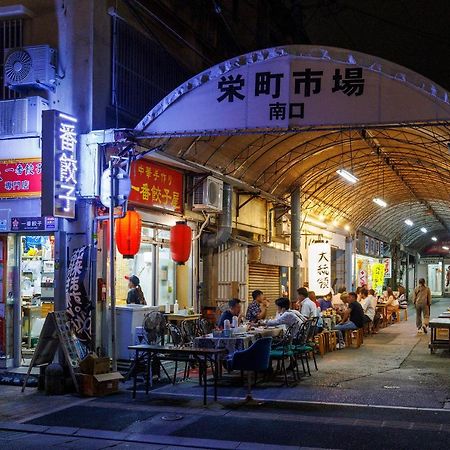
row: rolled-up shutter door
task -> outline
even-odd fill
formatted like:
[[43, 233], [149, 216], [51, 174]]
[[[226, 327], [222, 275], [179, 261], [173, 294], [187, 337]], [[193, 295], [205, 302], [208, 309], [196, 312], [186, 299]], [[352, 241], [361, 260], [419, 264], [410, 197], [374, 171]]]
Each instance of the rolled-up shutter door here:
[[274, 303], [275, 300], [280, 297], [281, 288], [280, 283], [280, 276], [279, 267], [277, 266], [258, 264], [249, 264], [249, 281], [248, 285], [249, 287], [248, 291], [249, 295], [248, 300], [250, 304], [252, 300], [251, 292], [258, 289], [261, 290], [270, 302], [270, 306], [268, 312], [268, 317], [276, 315], [276, 307]]

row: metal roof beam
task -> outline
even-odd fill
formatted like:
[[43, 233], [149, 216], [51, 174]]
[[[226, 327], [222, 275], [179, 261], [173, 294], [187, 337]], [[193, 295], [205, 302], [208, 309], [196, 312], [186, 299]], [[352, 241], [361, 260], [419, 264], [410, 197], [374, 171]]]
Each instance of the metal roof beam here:
[[409, 184], [400, 173], [396, 166], [391, 161], [389, 156], [384, 152], [382, 148], [378, 143], [376, 138], [371, 135], [370, 130], [362, 129], [359, 133], [364, 141], [379, 155], [382, 157], [383, 161], [391, 170], [404, 185], [409, 191], [416, 201], [425, 206], [430, 210], [435, 218], [446, 230], [450, 231], [450, 229], [447, 225], [445, 221], [439, 216], [429, 203], [425, 200], [420, 198]]

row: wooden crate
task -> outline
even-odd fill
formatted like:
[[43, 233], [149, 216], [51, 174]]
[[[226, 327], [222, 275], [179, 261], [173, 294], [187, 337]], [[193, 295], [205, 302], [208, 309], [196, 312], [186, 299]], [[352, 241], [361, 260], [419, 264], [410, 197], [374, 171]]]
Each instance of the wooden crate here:
[[123, 379], [123, 376], [118, 372], [111, 372], [111, 373], [95, 375], [78, 374], [77, 376], [80, 392], [81, 395], [86, 396], [100, 397], [112, 394], [118, 391], [119, 381]]

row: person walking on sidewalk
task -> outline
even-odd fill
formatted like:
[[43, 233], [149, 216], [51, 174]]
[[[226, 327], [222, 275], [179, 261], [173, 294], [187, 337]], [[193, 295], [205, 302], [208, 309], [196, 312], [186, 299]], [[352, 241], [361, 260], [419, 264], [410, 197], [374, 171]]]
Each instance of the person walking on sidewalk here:
[[[416, 310], [416, 324], [419, 334], [423, 332], [427, 334], [427, 327], [429, 323], [430, 312], [431, 298], [431, 292], [429, 288], [425, 284], [425, 279], [420, 277], [419, 281], [419, 285], [415, 288], [414, 293], [414, 303]], [[423, 322], [422, 319], [422, 313], [423, 315]]]

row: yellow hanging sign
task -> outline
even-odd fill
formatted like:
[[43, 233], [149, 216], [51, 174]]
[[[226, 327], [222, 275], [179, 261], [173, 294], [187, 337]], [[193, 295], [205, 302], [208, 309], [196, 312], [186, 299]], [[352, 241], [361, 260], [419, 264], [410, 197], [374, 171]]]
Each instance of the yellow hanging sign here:
[[385, 268], [384, 264], [380, 263], [374, 263], [372, 266], [372, 287], [375, 291], [376, 290], [383, 287], [385, 274]]

